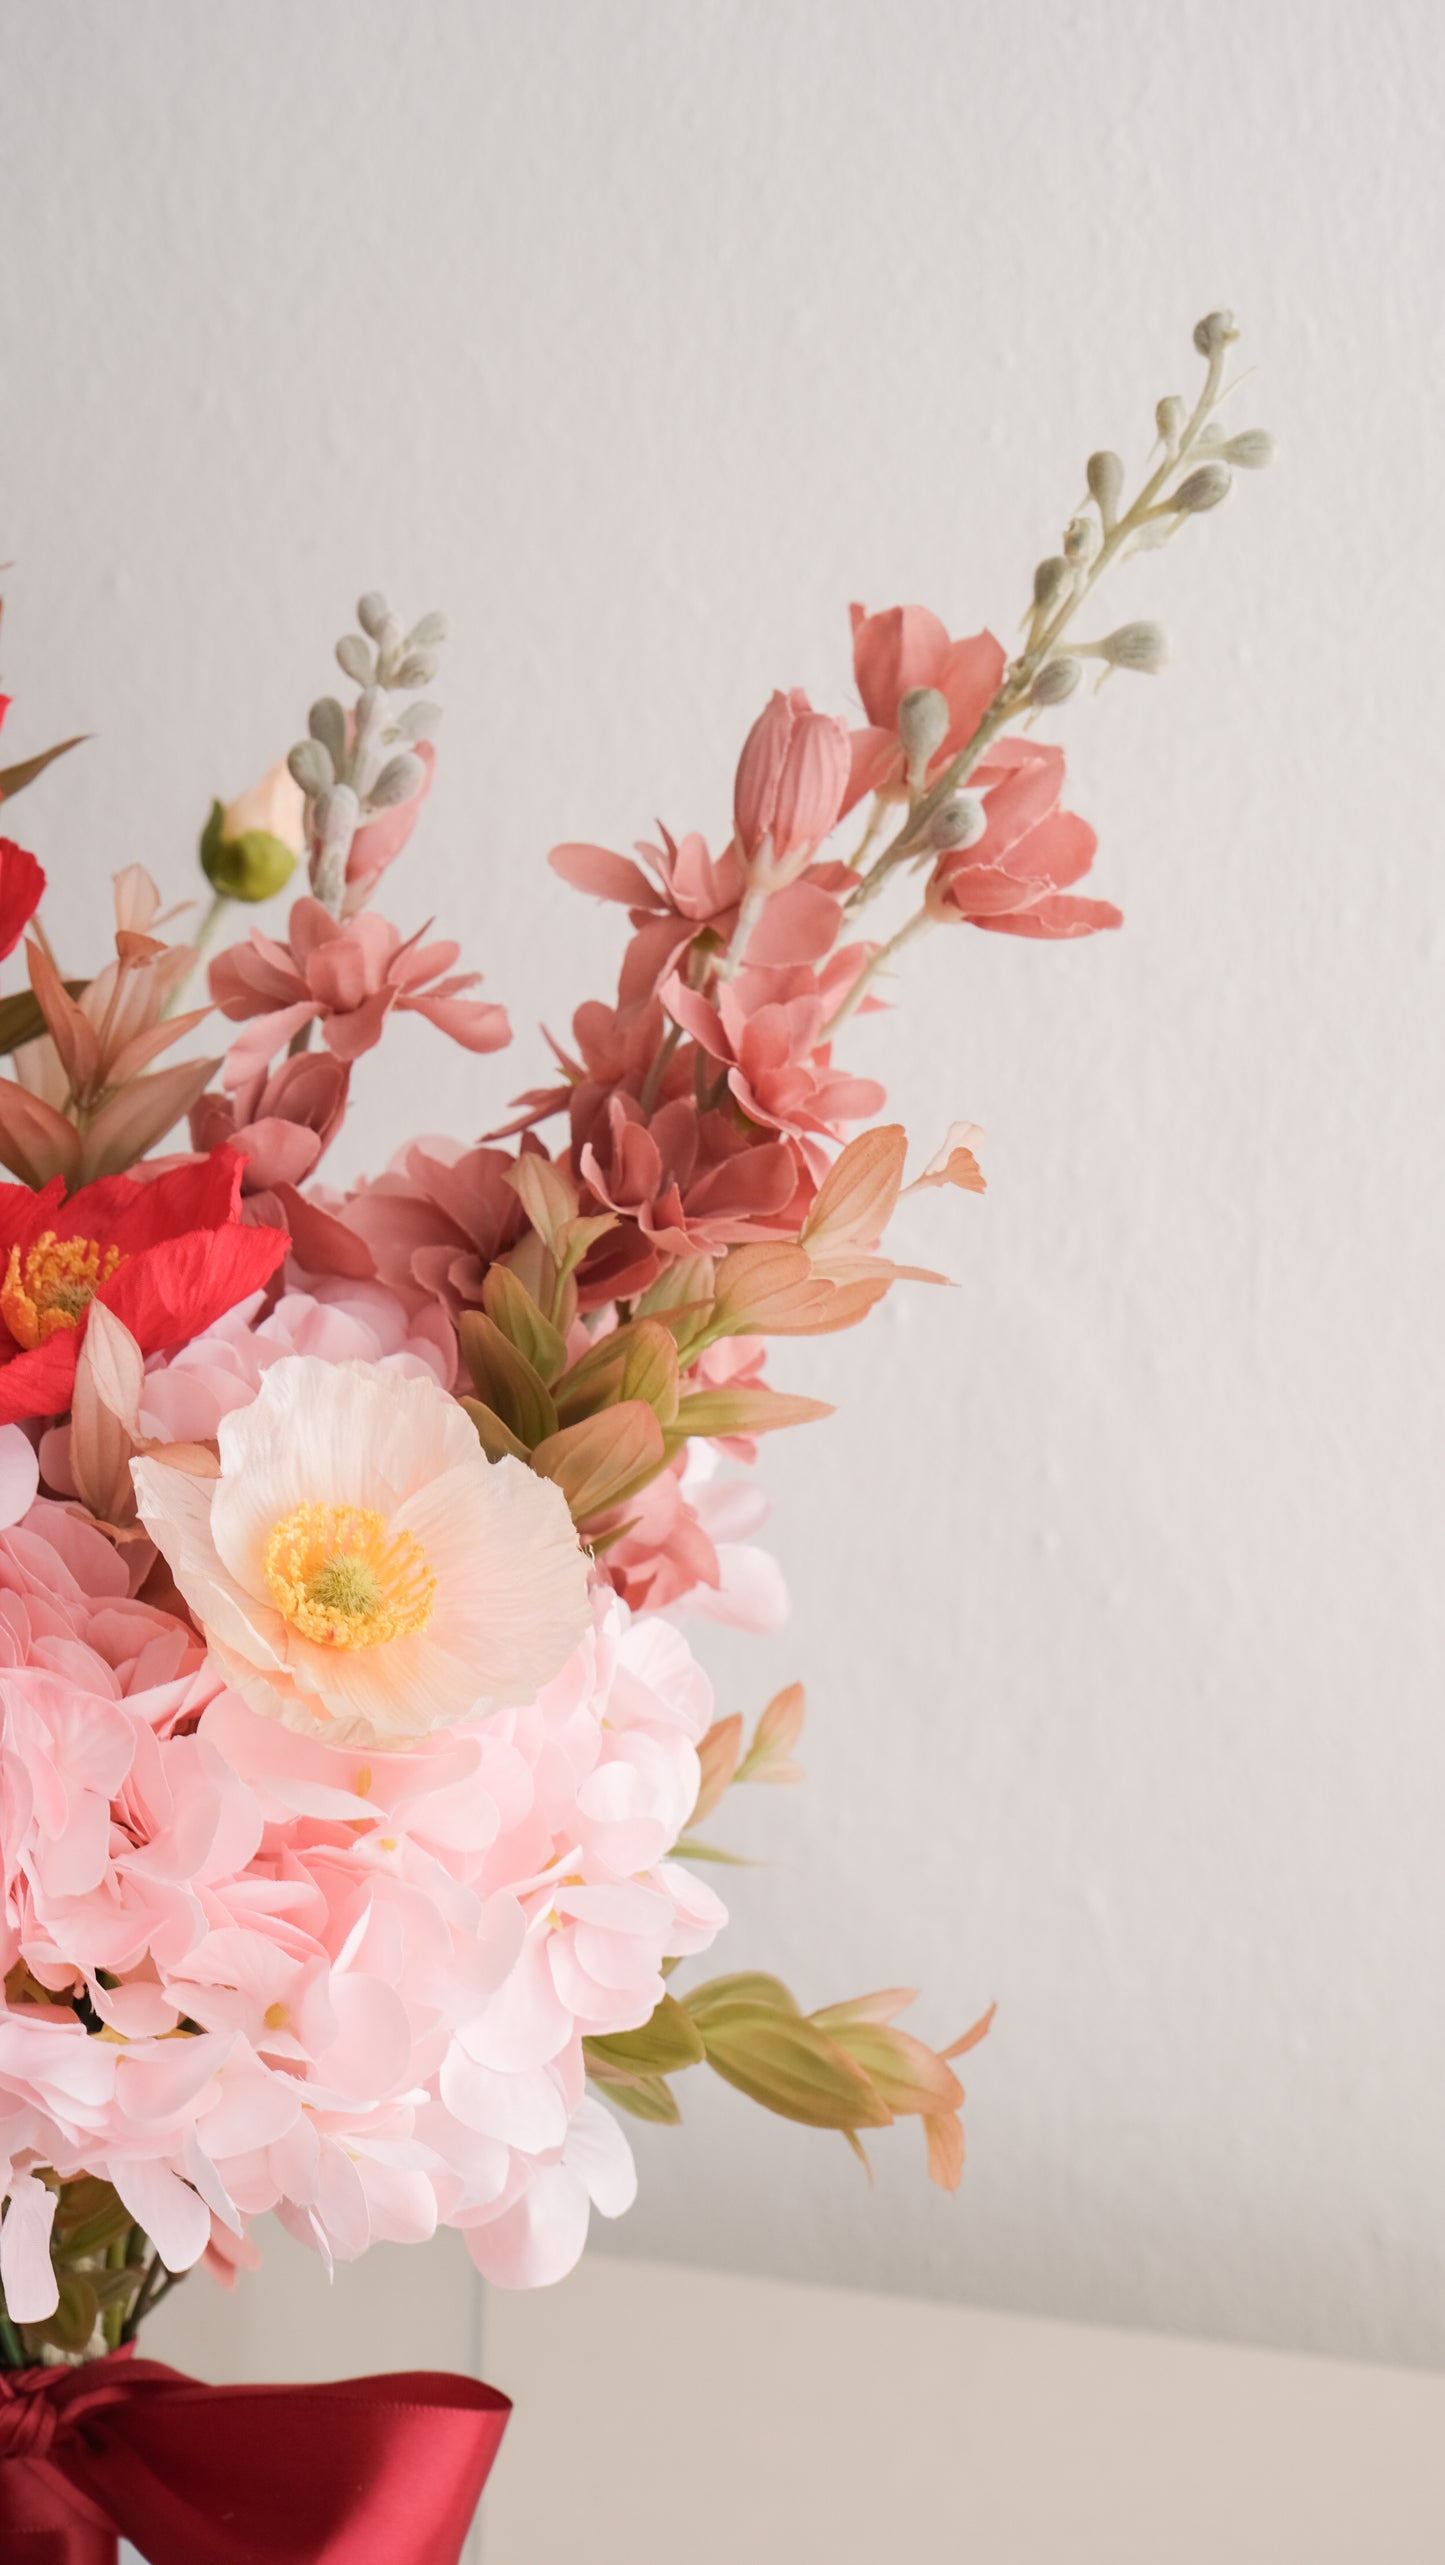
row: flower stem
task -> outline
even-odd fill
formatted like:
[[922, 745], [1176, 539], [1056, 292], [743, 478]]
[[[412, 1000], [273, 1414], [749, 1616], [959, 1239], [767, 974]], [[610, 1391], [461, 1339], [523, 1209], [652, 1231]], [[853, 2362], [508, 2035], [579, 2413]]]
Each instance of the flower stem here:
[[33, 2365], [28, 2358], [21, 2340], [7, 2311], [0, 2305], [0, 2348], [4, 2354], [4, 2365], [19, 2369]]
[[887, 942], [882, 944], [860, 971], [847, 994], [823, 1028], [819, 1041], [827, 1043], [854, 1013], [875, 977], [913, 940], [935, 921], [924, 904]]

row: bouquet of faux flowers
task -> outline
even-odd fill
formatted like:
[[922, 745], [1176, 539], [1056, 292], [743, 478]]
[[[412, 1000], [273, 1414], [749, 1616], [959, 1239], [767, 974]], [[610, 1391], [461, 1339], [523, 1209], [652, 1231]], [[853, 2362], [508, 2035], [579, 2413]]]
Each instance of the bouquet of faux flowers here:
[[[376, 904], [432, 784], [442, 618], [405, 626], [374, 593], [336, 652], [356, 699], [315, 703], [304, 739], [252, 795], [212, 813], [199, 849], [212, 900], [189, 940], [138, 867], [116, 879], [114, 959], [70, 977], [41, 923], [42, 863], [0, 838], [0, 950], [25, 942], [29, 986], [1, 1002], [0, 1184], [0, 2191], [1, 2505], [69, 2503], [54, 2556], [100, 2555], [118, 2518], [164, 2563], [194, 2551], [207, 2483], [175, 2493], [194, 2389], [125, 2352], [151, 2306], [197, 2262], [233, 2283], [265, 2211], [329, 2261], [456, 2225], [487, 2278], [518, 2287], [556, 2280], [636, 2187], [619, 2113], [675, 2121], [674, 2078], [704, 2063], [760, 2104], [848, 2138], [918, 2116], [934, 2180], [956, 2186], [964, 2159], [956, 2060], [988, 2018], [940, 2051], [897, 2025], [898, 1989], [805, 2011], [776, 1977], [693, 1973], [727, 1920], [699, 1833], [734, 1783], [795, 1781], [802, 1691], [721, 1719], [684, 1629], [690, 1615], [773, 1628], [786, 1605], [750, 1472], [761, 1436], [827, 1412], [767, 1378], [771, 1339], [853, 1326], [904, 1276], [882, 1245], [907, 1157], [878, 1083], [841, 1063], [838, 1041], [910, 939], [932, 925], [1067, 940], [1119, 924], [1116, 908], [1080, 893], [1096, 838], [1063, 801], [1064, 755], [1034, 725], [1098, 669], [1158, 670], [1165, 638], [1149, 621], [1079, 639], [1075, 621], [1108, 564], [1211, 510], [1271, 446], [1216, 421], [1232, 322], [1217, 312], [1194, 334], [1207, 371], [1196, 404], [1160, 403], [1156, 457], [1131, 503], [1117, 455], [1090, 457], [1087, 503], [1036, 572], [1017, 653], [913, 606], [853, 615], [859, 726], [777, 692], [742, 745], [727, 843], [666, 834], [633, 856], [573, 843], [551, 853], [563, 879], [629, 914], [617, 999], [582, 1005], [549, 1083], [477, 1111], [480, 1141], [415, 1141], [380, 1175], [338, 1192], [322, 1172], [359, 1064], [408, 1009], [480, 1058], [509, 1041], [508, 1021], [447, 944], [395, 926]], [[484, 2391], [429, 2380], [428, 2429], [467, 2428], [450, 2459], [426, 2452], [437, 2508], [388, 2553], [453, 2557], [500, 2422]], [[225, 917], [283, 891], [299, 857], [308, 876], [281, 929], [244, 933], [209, 962], [209, 1001], [191, 1002], [201, 952]], [[361, 2558], [386, 2491], [346, 2480], [304, 2535]], [[982, 1191], [975, 1129], [955, 1123], [913, 1184]], [[285, 2427], [252, 2398], [252, 2471]], [[59, 748], [0, 771], [6, 801], [36, 779]], [[219, 1056], [182, 1048], [220, 1017], [232, 1038]], [[410, 2487], [424, 2453], [403, 2433], [394, 2464]], [[873, 924], [898, 889], [911, 894], [890, 934]], [[394, 2447], [363, 2401], [363, 2437]]]

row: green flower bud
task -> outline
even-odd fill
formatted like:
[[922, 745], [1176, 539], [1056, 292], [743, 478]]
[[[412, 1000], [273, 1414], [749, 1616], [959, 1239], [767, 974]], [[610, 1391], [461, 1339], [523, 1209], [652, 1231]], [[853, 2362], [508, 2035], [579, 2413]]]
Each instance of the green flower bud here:
[[226, 809], [217, 798], [199, 842], [200, 865], [213, 889], [226, 898], [255, 904], [270, 899], [285, 888], [296, 868], [296, 854], [282, 840], [262, 828], [247, 829], [237, 837], [225, 836]]

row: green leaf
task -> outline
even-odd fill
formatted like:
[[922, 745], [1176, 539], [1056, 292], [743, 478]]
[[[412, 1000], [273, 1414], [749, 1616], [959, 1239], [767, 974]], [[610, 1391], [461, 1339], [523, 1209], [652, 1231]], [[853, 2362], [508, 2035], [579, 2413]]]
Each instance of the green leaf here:
[[678, 1361], [675, 1341], [667, 1329], [652, 1319], [632, 1321], [597, 1341], [569, 1370], [556, 1391], [559, 1416], [565, 1424], [577, 1421], [634, 1398], [651, 1406], [664, 1426], [670, 1425], [678, 1408]]
[[623, 2080], [600, 2074], [597, 2080], [602, 2084], [610, 2103], [645, 2122], [678, 2126], [682, 2116], [677, 2101], [666, 2081], [660, 2076]]
[[[24, 1043], [40, 1037], [47, 1031], [46, 1021], [33, 991], [27, 988], [0, 1000], [0, 1054], [9, 1053]], [[71, 980], [64, 983], [65, 990], [72, 999], [78, 1000], [89, 984], [83, 980]]]
[[479, 1396], [528, 1451], [557, 1433], [558, 1410], [546, 1385], [529, 1359], [484, 1310], [471, 1310], [463, 1314], [459, 1327], [461, 1349]]
[[588, 2038], [584, 2045], [589, 2059], [599, 2058], [632, 2074], [668, 2074], [703, 2062], [705, 2051], [702, 2037], [689, 2013], [673, 1996], [664, 1993], [646, 2024], [621, 2033]]
[[459, 1402], [472, 1421], [487, 1457], [494, 1462], [509, 1457], [530, 1461], [528, 1449], [494, 1411], [479, 1400], [463, 1396]]
[[828, 1402], [774, 1391], [759, 1384], [691, 1392], [682, 1398], [676, 1410], [676, 1428], [684, 1435], [724, 1436], [732, 1434], [753, 1435], [826, 1417], [835, 1411]]
[[685, 1999], [686, 2007], [706, 2038], [709, 2023], [735, 2010], [771, 2010], [801, 2018], [800, 2007], [782, 1980], [762, 1972], [736, 1972], [708, 1981], [692, 1990]]
[[549, 1390], [566, 1365], [566, 1348], [564, 1335], [551, 1323], [519, 1277], [504, 1265], [492, 1264], [483, 1285], [483, 1303], [487, 1314], [504, 1336], [522, 1353]]
[[532, 1467], [561, 1486], [575, 1521], [580, 1524], [622, 1502], [657, 1475], [666, 1460], [662, 1429], [652, 1409], [641, 1401], [630, 1401], [607, 1409], [542, 1441], [532, 1453]]
[[743, 1867], [757, 1866], [749, 1857], [686, 1835], [676, 1838], [669, 1857]]
[[891, 2125], [892, 2114], [861, 2067], [834, 2041], [805, 2018], [760, 2009], [734, 2012], [705, 2028], [708, 2063], [725, 2080], [775, 2114], [809, 2125], [844, 2131]]
[[0, 800], [12, 799], [40, 776], [50, 765], [86, 740], [89, 735], [80, 734], [0, 771]]

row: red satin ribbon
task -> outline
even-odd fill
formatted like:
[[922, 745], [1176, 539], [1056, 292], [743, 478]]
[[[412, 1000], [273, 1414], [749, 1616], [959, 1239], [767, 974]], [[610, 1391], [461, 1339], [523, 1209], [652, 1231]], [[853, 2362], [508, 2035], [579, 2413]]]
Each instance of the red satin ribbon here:
[[150, 2565], [455, 2565], [510, 2412], [507, 2397], [459, 2375], [415, 2372], [321, 2385], [218, 2387], [201, 2384], [161, 2364], [120, 2353], [81, 2366], [0, 2372], [0, 2557], [6, 2565], [115, 2565], [117, 2535], [128, 2537]]

